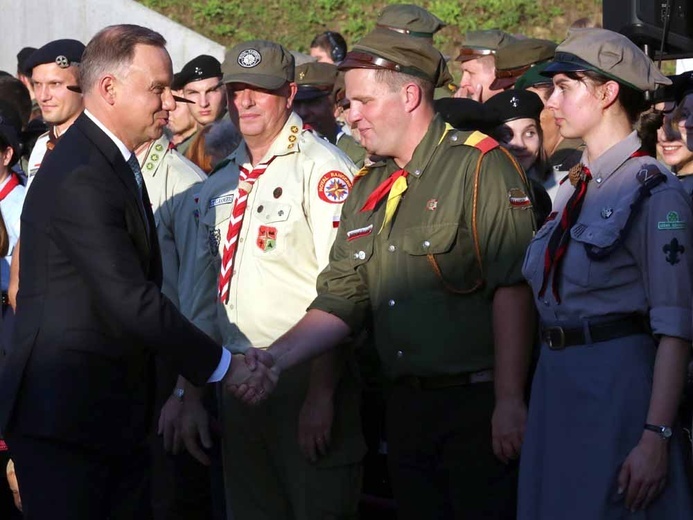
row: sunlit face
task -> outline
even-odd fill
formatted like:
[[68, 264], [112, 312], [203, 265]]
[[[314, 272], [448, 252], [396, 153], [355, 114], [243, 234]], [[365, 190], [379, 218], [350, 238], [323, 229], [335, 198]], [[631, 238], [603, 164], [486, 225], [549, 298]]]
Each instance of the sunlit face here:
[[376, 71], [369, 69], [350, 69], [345, 73], [346, 95], [350, 102], [350, 109], [347, 116], [349, 124], [357, 128], [360, 139], [360, 143], [369, 153], [381, 156], [397, 156], [403, 133], [408, 131], [406, 123], [402, 119], [402, 115], [405, 111], [405, 101], [402, 91], [403, 87], [394, 91], [385, 83], [376, 79], [375, 75]]
[[310, 56], [315, 58], [318, 62], [334, 64], [335, 63], [332, 59], [330, 53], [326, 50], [320, 47], [310, 47]]
[[678, 123], [672, 123], [669, 118], [665, 118], [664, 125], [674, 125], [674, 128], [667, 131], [661, 126], [657, 131], [657, 154], [665, 164], [680, 173], [693, 173], [693, 151], [688, 148], [687, 143], [687, 139], [688, 133], [685, 124], [685, 120], [681, 119]]
[[194, 102], [187, 104], [188, 109], [196, 121], [202, 126], [214, 122], [222, 116], [226, 103], [225, 91], [220, 78], [209, 78], [191, 82], [183, 87], [183, 97]]
[[467, 97], [473, 97], [475, 93], [480, 87], [481, 97], [480, 102], [484, 102], [496, 94], [502, 92], [502, 90], [492, 90], [490, 87], [495, 79], [495, 56], [486, 56], [461, 62], [462, 76], [460, 83], [460, 88], [465, 92]]
[[159, 138], [168, 122], [169, 112], [175, 110], [176, 106], [170, 87], [172, 79], [172, 68], [170, 56], [164, 48], [148, 45], [137, 44], [131, 65], [124, 71], [123, 78], [116, 76], [113, 83], [113, 94], [115, 98], [113, 117], [116, 121], [119, 138], [132, 150], [147, 141]]
[[529, 118], [521, 118], [510, 121], [504, 123], [496, 129], [496, 134], [500, 142], [505, 145], [518, 161], [525, 171], [529, 170], [534, 164], [539, 156], [542, 143], [536, 120]]
[[288, 83], [276, 90], [268, 90], [242, 83], [228, 83], [227, 88], [228, 104], [231, 119], [246, 140], [250, 139], [258, 143], [270, 144], [282, 129], [290, 114], [293, 100], [296, 90], [296, 83]]
[[597, 125], [601, 121], [602, 113], [595, 94], [595, 87], [589, 84], [587, 80], [570, 79], [564, 74], [556, 74], [553, 79], [554, 83], [554, 91], [546, 103], [546, 107], [552, 111], [561, 135], [565, 138], [585, 138]]
[[32, 82], [36, 98], [44, 120], [48, 123], [60, 126], [69, 126], [82, 111], [83, 107], [82, 95], [68, 90], [67, 86], [78, 86], [77, 75], [79, 69], [75, 66], [61, 68], [55, 63], [48, 63], [35, 66], [32, 71]]
[[[168, 128], [173, 135], [182, 135], [197, 127], [197, 123], [188, 107], [189, 103], [176, 103], [176, 107], [175, 110], [169, 112]], [[175, 91], [174, 94], [184, 97], [182, 91]]]

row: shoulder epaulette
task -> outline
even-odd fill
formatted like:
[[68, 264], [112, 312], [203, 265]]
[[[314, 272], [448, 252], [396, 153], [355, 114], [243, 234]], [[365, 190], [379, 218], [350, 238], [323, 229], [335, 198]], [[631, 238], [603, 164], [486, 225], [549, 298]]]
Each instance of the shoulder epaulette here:
[[496, 140], [489, 136], [479, 131], [474, 131], [464, 142], [463, 144], [474, 147], [480, 150], [484, 154], [500, 146]]

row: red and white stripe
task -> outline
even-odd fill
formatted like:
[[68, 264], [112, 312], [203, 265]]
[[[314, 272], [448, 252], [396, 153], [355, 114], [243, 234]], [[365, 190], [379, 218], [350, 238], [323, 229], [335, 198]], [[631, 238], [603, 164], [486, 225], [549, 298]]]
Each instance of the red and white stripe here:
[[267, 161], [260, 164], [250, 172], [241, 166], [238, 194], [235, 200], [224, 245], [218, 287], [218, 292], [219, 300], [224, 303], [228, 303], [229, 298], [230, 286], [233, 273], [233, 265], [238, 241], [247, 204], [248, 195], [252, 191], [252, 187], [259, 177], [267, 168], [274, 158], [274, 156]]

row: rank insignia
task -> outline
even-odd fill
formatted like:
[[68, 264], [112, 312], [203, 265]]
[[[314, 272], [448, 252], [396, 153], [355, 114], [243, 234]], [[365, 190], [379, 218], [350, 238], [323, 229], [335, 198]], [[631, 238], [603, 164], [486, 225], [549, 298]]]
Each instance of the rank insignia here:
[[220, 230], [216, 229], [210, 229], [208, 239], [210, 254], [217, 257], [221, 239], [221, 234]]
[[677, 238], [673, 238], [669, 243], [664, 245], [662, 249], [666, 256], [666, 261], [672, 265], [672, 266], [680, 262], [680, 254], [683, 254], [685, 250], [685, 247], [679, 244]]
[[601, 216], [603, 219], [607, 219], [611, 217], [613, 213], [613, 209], [609, 207], [606, 207], [601, 210]]
[[659, 175], [663, 175], [661, 171], [654, 165], [646, 165], [641, 169], [640, 169], [636, 175], [636, 179], [642, 184], [644, 184], [651, 179], [656, 177]]
[[658, 230], [681, 230], [686, 229], [687, 225], [685, 221], [679, 220], [679, 216], [677, 212], [673, 211], [668, 212], [666, 217], [666, 221], [662, 221], [658, 222], [657, 226]]
[[273, 251], [276, 248], [277, 230], [275, 227], [266, 226], [260, 225], [258, 235], [256, 243], [259, 248], [265, 252]]
[[433, 211], [437, 209], [438, 201], [438, 199], [431, 199], [427, 201], [426, 208], [429, 211]]
[[532, 207], [531, 201], [527, 194], [521, 189], [517, 188], [511, 188], [508, 193], [508, 197], [510, 204], [511, 208], [516, 209], [527, 209]]
[[371, 224], [367, 226], [348, 231], [347, 234], [347, 241], [351, 241], [372, 234], [373, 229], [373, 225]]
[[329, 203], [340, 204], [345, 201], [349, 194], [352, 184], [349, 178], [343, 173], [339, 171], [331, 171], [323, 175], [318, 184], [318, 196], [324, 201]]

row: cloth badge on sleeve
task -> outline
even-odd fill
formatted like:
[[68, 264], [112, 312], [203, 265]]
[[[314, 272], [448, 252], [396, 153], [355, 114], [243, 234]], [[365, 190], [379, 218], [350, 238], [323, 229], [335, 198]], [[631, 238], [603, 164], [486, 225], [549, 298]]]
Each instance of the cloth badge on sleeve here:
[[681, 230], [686, 229], [687, 225], [685, 221], [681, 221], [677, 212], [673, 211], [668, 212], [666, 217], [666, 221], [662, 221], [658, 222], [657, 226], [658, 230]]
[[318, 196], [324, 201], [330, 203], [340, 204], [344, 202], [348, 196], [352, 185], [350, 179], [343, 173], [339, 171], [331, 171], [323, 175], [318, 184]]
[[680, 244], [677, 238], [673, 238], [669, 243], [664, 245], [662, 249], [665, 254], [667, 262], [672, 265], [672, 266], [680, 262], [680, 255], [685, 252], [685, 247]]
[[265, 226], [261, 225], [259, 228], [258, 237], [256, 243], [257, 245], [262, 251], [267, 252], [274, 250], [276, 248], [277, 230], [275, 227]]
[[373, 223], [371, 225], [364, 227], [352, 230], [347, 232], [347, 241], [350, 241], [367, 236], [372, 234], [373, 228]]
[[230, 194], [211, 199], [209, 203], [209, 207], [210, 209], [219, 205], [230, 204], [233, 202], [234, 198], [234, 194]]
[[521, 189], [517, 188], [511, 188], [508, 193], [508, 197], [510, 204], [511, 208], [516, 209], [527, 209], [532, 207], [531, 201], [527, 194]]

